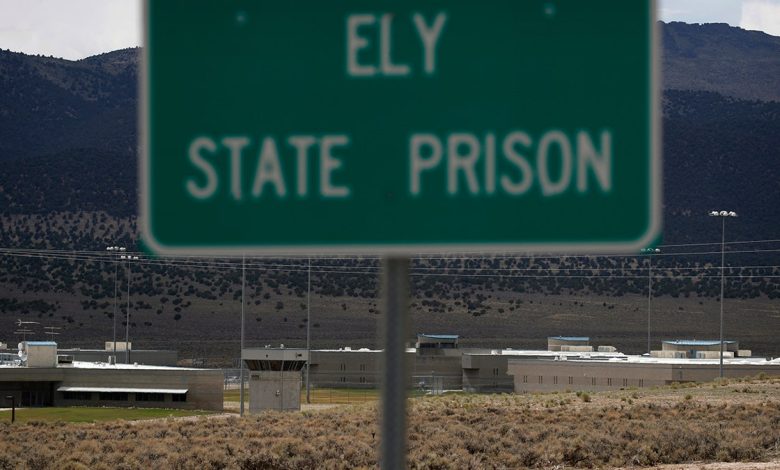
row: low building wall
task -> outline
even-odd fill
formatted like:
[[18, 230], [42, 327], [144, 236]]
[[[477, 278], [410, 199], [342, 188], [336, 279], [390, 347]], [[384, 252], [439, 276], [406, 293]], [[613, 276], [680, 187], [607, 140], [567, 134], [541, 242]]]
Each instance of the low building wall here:
[[[165, 366], [175, 367], [178, 362], [178, 352], [175, 350], [130, 350], [129, 355], [130, 359], [129, 364], [135, 364]], [[109, 363], [109, 356], [113, 355], [113, 350], [83, 349], [60, 349], [57, 354], [73, 356], [74, 361], [95, 362]], [[116, 363], [125, 364], [126, 352], [117, 348], [116, 357]]]
[[[381, 351], [375, 350], [316, 350], [310, 352], [310, 382], [320, 388], [375, 388], [379, 386], [379, 364], [381, 360]], [[406, 356], [411, 360], [411, 355]]]
[[514, 390], [513, 377], [507, 374], [508, 356], [497, 354], [464, 354], [462, 360], [462, 389], [467, 392], [482, 393], [511, 392]]
[[156, 367], [150, 366], [101, 365], [77, 362], [74, 366], [64, 366], [49, 368], [0, 367], [0, 391], [11, 390], [21, 404], [25, 397], [34, 402], [30, 406], [123, 406], [214, 410], [222, 411], [223, 407], [223, 373], [219, 370]]
[[[514, 389], [516, 393], [562, 391], [569, 390], [598, 391], [637, 387], [637, 388], [667, 385], [674, 382], [703, 382], [715, 380], [719, 375], [719, 364], [715, 361], [693, 360], [675, 360], [651, 362], [572, 360], [555, 360], [521, 359], [513, 358], [508, 361], [508, 373], [514, 377]], [[728, 363], [724, 365], [724, 377], [741, 377], [758, 375], [763, 372], [772, 375], [780, 375], [780, 364], [767, 361], [750, 363]]]
[[[313, 350], [311, 354], [310, 382], [318, 387], [335, 388], [378, 388], [381, 380], [381, 370], [382, 350]], [[442, 349], [433, 354], [418, 354], [408, 351], [405, 356], [409, 366], [411, 387], [423, 386], [436, 388], [438, 390], [460, 390], [462, 386], [461, 350], [456, 349]]]
[[432, 388], [439, 391], [448, 390], [462, 390], [462, 365], [461, 367], [462, 353], [456, 349], [442, 349], [443, 354], [432, 355], [424, 354], [415, 354], [413, 359], [412, 378], [415, 386], [423, 383], [427, 384]]

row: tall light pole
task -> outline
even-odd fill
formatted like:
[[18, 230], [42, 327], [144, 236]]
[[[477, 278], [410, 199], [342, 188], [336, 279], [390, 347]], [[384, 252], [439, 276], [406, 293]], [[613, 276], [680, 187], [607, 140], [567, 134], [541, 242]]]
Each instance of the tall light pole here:
[[44, 326], [43, 329], [45, 330], [45, 334], [50, 336], [50, 339], [53, 343], [55, 335], [59, 335], [61, 333], [54, 331], [61, 328], [62, 327], [50, 326]]
[[720, 344], [719, 367], [719, 374], [720, 378], [723, 378], [723, 355], [724, 351], [723, 328], [724, 306], [724, 293], [725, 249], [725, 221], [727, 217], [737, 217], [737, 213], [733, 211], [712, 211], [707, 214], [712, 217], [720, 217], [722, 221], [721, 257], [721, 275], [720, 298]]
[[640, 251], [648, 255], [648, 289], [647, 312], [647, 355], [651, 354], [651, 309], [652, 287], [652, 255], [660, 252], [661, 250], [657, 248], [645, 248]]
[[129, 364], [130, 362], [129, 329], [130, 325], [130, 294], [131, 272], [132, 274], [130, 260], [138, 260], [139, 256], [121, 255], [120, 258], [127, 260], [127, 271], [128, 275], [127, 282], [127, 300], [126, 323], [125, 353], [125, 363]]
[[17, 334], [21, 334], [23, 338], [23, 341], [26, 341], [26, 335], [34, 332], [32, 330], [28, 329], [26, 325], [31, 325], [35, 324], [39, 325], [41, 323], [34, 321], [23, 321], [19, 319], [15, 322], [19, 328], [13, 333]]
[[246, 272], [245, 261], [245, 255], [242, 255], [242, 279], [241, 302], [241, 325], [240, 348], [240, 354], [239, 358], [240, 368], [240, 416], [244, 416], [244, 365], [242, 355], [243, 355], [245, 332], [244, 320], [245, 304], [245, 277]]
[[[114, 361], [116, 361], [116, 323], [118, 303], [117, 293], [118, 291], [118, 276], [119, 256], [118, 254], [114, 261], [115, 271], [114, 299], [113, 322], [113, 353]], [[105, 249], [111, 252], [122, 252], [127, 251], [125, 247], [114, 246], [110, 246]]]
[[311, 259], [309, 256], [308, 261], [308, 269], [307, 292], [307, 334], [306, 345], [307, 351], [306, 374], [305, 381], [306, 379], [306, 400], [307, 404], [310, 404], [310, 364], [311, 360], [310, 337], [311, 326], [310, 315], [310, 305], [311, 283]]

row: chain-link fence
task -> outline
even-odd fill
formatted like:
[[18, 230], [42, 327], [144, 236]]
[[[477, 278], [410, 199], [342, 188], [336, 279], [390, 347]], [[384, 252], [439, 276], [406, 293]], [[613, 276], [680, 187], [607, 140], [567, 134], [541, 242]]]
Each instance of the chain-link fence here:
[[[300, 382], [301, 386], [300, 397], [301, 404], [328, 405], [356, 404], [376, 401], [380, 399], [381, 390], [377, 374], [350, 375], [336, 371], [332, 373], [312, 373], [307, 394], [305, 371], [302, 371]], [[409, 397], [437, 396], [449, 393], [511, 393], [513, 389], [512, 377], [501, 377], [469, 378], [465, 380], [461, 375], [428, 373], [413, 375], [410, 379], [408, 393]], [[224, 392], [226, 408], [239, 407], [240, 385], [240, 369], [223, 369], [224, 377]], [[249, 370], [244, 370], [245, 404], [249, 404]]]

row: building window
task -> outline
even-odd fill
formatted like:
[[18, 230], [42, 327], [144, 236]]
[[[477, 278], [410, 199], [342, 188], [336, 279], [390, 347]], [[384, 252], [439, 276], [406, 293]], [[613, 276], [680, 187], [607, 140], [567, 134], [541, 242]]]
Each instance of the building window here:
[[345, 363], [341, 363], [339, 369], [341, 371], [345, 371], [346, 369], [346, 365]]
[[128, 401], [128, 393], [122, 392], [99, 392], [99, 400], [104, 401]]
[[558, 376], [554, 376], [554, 384], [557, 385], [558, 383]]
[[538, 382], [539, 384], [543, 384], [543, 376], [538, 376]]
[[362, 383], [366, 383], [366, 381], [365, 377], [360, 377], [359, 382]]
[[608, 386], [612, 386], [612, 379], [610, 378], [607, 379], [607, 384]]
[[360, 371], [364, 371], [366, 370], [365, 365], [366, 364], [360, 364]]
[[628, 386], [628, 379], [624, 378], [623, 381], [623, 386], [626, 387]]
[[529, 376], [525, 375], [523, 377], [523, 383], [528, 383], [528, 377]]
[[595, 386], [596, 384], [596, 379], [594, 376], [592, 379], [592, 385]]
[[568, 384], [571, 385], [573, 384], [573, 378], [574, 377], [570, 376], [568, 378]]
[[639, 387], [643, 387], [643, 379], [639, 379]]
[[340, 377], [340, 382], [345, 383], [346, 381], [346, 377]]
[[186, 402], [187, 400], [187, 393], [183, 393], [185, 394], [173, 394], [172, 397], [172, 401], [175, 402]]
[[64, 392], [62, 397], [66, 400], [75, 400], [86, 401], [92, 399], [92, 392], [76, 392], [70, 391], [72, 392]]
[[152, 402], [153, 401], [160, 402], [164, 401], [164, 394], [160, 393], [136, 393], [135, 396], [136, 401]]

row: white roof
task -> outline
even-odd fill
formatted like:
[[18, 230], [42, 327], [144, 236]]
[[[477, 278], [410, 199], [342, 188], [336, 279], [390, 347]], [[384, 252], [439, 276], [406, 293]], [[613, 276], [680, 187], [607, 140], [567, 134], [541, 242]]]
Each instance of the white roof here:
[[[692, 365], [719, 365], [719, 359], [673, 358], [666, 358], [631, 355], [618, 355], [610, 357], [597, 356], [598, 353], [579, 353], [579, 355], [573, 356], [569, 355], [566, 360], [576, 363], [586, 363], [590, 362], [607, 363], [642, 364]], [[780, 362], [776, 359], [771, 361], [761, 357], [753, 357], [749, 358], [724, 358], [724, 365], [744, 365], [771, 366], [780, 366]], [[550, 360], [556, 357], [539, 357], [538, 360]], [[520, 359], [524, 354], [519, 354], [517, 358]], [[562, 354], [557, 354], [553, 356], [559, 356]]]
[[[159, 370], [182, 371], [207, 370], [216, 370], [214, 369], [191, 368], [181, 367], [148, 365], [134, 364], [110, 364], [103, 362], [96, 362], [74, 361], [72, 363], [58, 364], [57, 368], [64, 369], [72, 368], [87, 369], [122, 370]], [[19, 364], [0, 364], [0, 368], [28, 368]]]
[[183, 394], [187, 393], [188, 389], [166, 389], [144, 388], [111, 387], [92, 387], [70, 386], [63, 386], [58, 387], [57, 391], [62, 392], [113, 392], [136, 393], [152, 393], [175, 394]]
[[563, 351], [533, 350], [501, 349], [497, 350], [473, 352], [464, 352], [464, 355], [492, 355], [515, 356], [537, 356], [541, 358], [553, 358], [563, 356], [570, 358], [594, 358], [598, 359], [611, 358], [627, 358], [625, 354], [618, 352], [606, 352], [590, 351], [586, 352], [578, 351]]
[[96, 362], [74, 361], [70, 364], [59, 364], [60, 369], [69, 367], [87, 369], [108, 369], [131, 370], [205, 370], [203, 369], [166, 366], [147, 365], [135, 364], [110, 364], [103, 362]]
[[[666, 358], [642, 356], [635, 356], [631, 355], [623, 362], [647, 364], [671, 364], [690, 365], [694, 364], [707, 365], [719, 365], [719, 359], [677, 358]], [[764, 366], [768, 365], [775, 366], [780, 366], [780, 362], [776, 361], [770, 361], [765, 358], [761, 357], [731, 358], [724, 357], [723, 362], [728, 365], [755, 365]]]
[[[384, 351], [381, 349], [377, 349], [361, 348], [357, 349], [348, 347], [344, 347], [339, 349], [322, 349], [312, 350], [312, 352], [344, 352], [348, 353], [353, 352], [371, 352], [378, 353]], [[406, 351], [409, 352], [409, 350]]]

